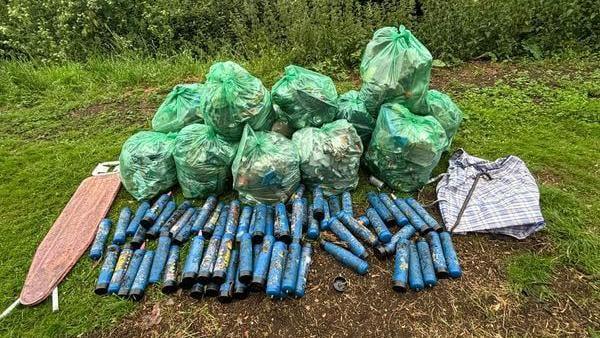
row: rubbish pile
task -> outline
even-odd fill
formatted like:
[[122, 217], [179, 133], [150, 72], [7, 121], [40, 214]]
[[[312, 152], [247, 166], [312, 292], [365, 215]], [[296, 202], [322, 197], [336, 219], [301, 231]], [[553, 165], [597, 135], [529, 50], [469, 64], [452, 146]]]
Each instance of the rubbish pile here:
[[365, 157], [366, 163], [371, 172], [393, 189], [405, 192], [415, 191], [424, 185], [439, 162], [442, 152], [447, 150], [462, 120], [462, 113], [447, 95], [433, 90], [428, 90], [432, 63], [432, 57], [428, 50], [414, 37], [410, 31], [401, 26], [378, 29], [368, 44], [362, 59], [360, 70], [362, 81], [359, 97], [363, 99], [367, 109], [377, 120]]
[[285, 201], [297, 187], [301, 181], [298, 152], [292, 141], [275, 132], [256, 132], [247, 126], [245, 130], [232, 166], [232, 172], [234, 181], [233, 185], [243, 201], [257, 203], [261, 202], [274, 203], [278, 201]]
[[358, 171], [363, 148], [362, 142], [354, 127], [347, 120], [343, 119], [324, 124], [321, 128], [309, 127], [301, 129], [294, 133], [292, 139], [298, 150], [303, 182], [310, 188], [320, 185], [323, 189], [325, 194], [338, 194], [344, 191], [356, 188], [359, 179]]
[[[328, 76], [294, 65], [287, 66], [282, 77], [269, 92], [260, 80], [232, 61], [215, 63], [211, 66], [204, 84], [177, 85], [159, 108], [152, 121], [152, 126], [156, 133], [140, 132], [125, 142], [120, 159], [122, 180], [127, 190], [138, 200], [153, 198], [178, 182], [187, 198], [205, 198], [212, 194], [221, 194], [232, 183], [244, 202], [271, 203], [287, 200], [301, 181], [311, 187], [321, 185], [327, 195], [354, 189], [357, 183], [357, 174], [363, 152], [367, 168], [394, 190], [408, 192], [417, 190], [427, 182], [442, 153], [448, 149], [462, 119], [462, 113], [447, 95], [429, 88], [432, 58], [428, 50], [404, 26], [378, 29], [366, 47], [360, 67], [362, 83], [359, 91], [352, 90], [339, 96], [332, 80]], [[177, 143], [175, 154], [170, 144], [176, 137]]]
[[[269, 92], [259, 79], [232, 61], [213, 64], [203, 84], [176, 85], [152, 119], [152, 131], [140, 131], [124, 142], [119, 160], [120, 170], [112, 170], [114, 163], [102, 163], [82, 184], [38, 249], [21, 295], [0, 317], [8, 315], [18, 304], [36, 305], [52, 293], [57, 308], [57, 286], [84, 251], [93, 234], [89, 229], [105, 216], [119, 189], [119, 181], [140, 203], [134, 214], [128, 207], [121, 210], [110, 244], [105, 246], [113, 226], [110, 219], [101, 220], [88, 256], [96, 262], [104, 258], [95, 290], [98, 295], [113, 294], [135, 300], [143, 299], [149, 284], [158, 285], [164, 294], [187, 288], [191, 297], [216, 296], [221, 303], [244, 298], [252, 291], [263, 291], [272, 298], [304, 297], [315, 243], [344, 266], [361, 275], [368, 273], [369, 248], [378, 259], [395, 258], [391, 287], [398, 292], [436, 286], [439, 278], [458, 278], [463, 274], [449, 233], [473, 231], [506, 234], [521, 239], [545, 226], [539, 207], [539, 192], [533, 178], [521, 160], [513, 156], [488, 162], [460, 151], [451, 158], [449, 171], [437, 186], [441, 213], [451, 232], [446, 231], [416, 200], [380, 192], [386, 185], [394, 191], [411, 192], [424, 186], [444, 151], [448, 150], [461, 122], [463, 114], [447, 95], [429, 88], [432, 57], [428, 50], [403, 26], [383, 28], [375, 32], [364, 53], [360, 67], [362, 83], [360, 90], [338, 95], [333, 81], [327, 76], [293, 65], [286, 67], [284, 75]], [[368, 181], [380, 190], [366, 194], [369, 206], [363, 215], [355, 215], [350, 190], [357, 188], [361, 158], [373, 174]], [[506, 206], [492, 205], [489, 195], [479, 191], [503, 191], [507, 199], [519, 202]], [[73, 235], [66, 242], [80, 240], [59, 258], [52, 249], [66, 233]], [[202, 208], [187, 200], [177, 205], [170, 191], [178, 182], [185, 199], [205, 198]], [[231, 183], [240, 198], [221, 202], [216, 196], [227, 191]], [[492, 222], [478, 211], [485, 209], [495, 217]], [[333, 287], [341, 291], [343, 280], [337, 279]], [[90, 205], [97, 206], [91, 213], [80, 209]], [[467, 209], [470, 198], [477, 208]]]
[[[147, 202], [141, 202], [134, 216], [129, 208], [122, 209], [110, 244], [105, 247], [113, 223], [108, 219], [103, 219], [89, 254], [92, 260], [104, 260], [94, 292], [99, 295], [113, 294], [135, 300], [142, 300], [149, 284], [158, 285], [163, 293], [168, 294], [185, 288], [193, 298], [216, 297], [221, 303], [245, 298], [250, 291], [263, 292], [274, 299], [299, 298], [305, 295], [314, 243], [318, 242], [322, 249], [343, 265], [360, 275], [368, 273], [368, 247], [381, 259], [396, 255], [391, 287], [396, 291], [405, 291], [410, 288], [415, 291], [434, 286], [439, 278], [459, 278], [462, 272], [450, 236], [420, 204], [412, 198], [402, 199], [383, 193], [370, 192], [367, 196], [370, 207], [360, 217], [354, 214], [351, 194], [347, 191], [341, 193], [341, 203], [338, 195], [331, 195], [326, 201], [321, 186], [314, 187], [310, 204], [304, 185], [300, 185], [287, 203], [244, 205], [235, 199], [226, 204], [213, 196], [208, 197], [202, 207], [194, 207], [189, 200], [177, 206], [170, 193], [161, 196], [151, 205]], [[418, 233], [420, 237], [416, 241], [412, 239]], [[398, 228], [394, 235], [389, 229]], [[330, 234], [321, 237], [322, 231]], [[333, 234], [337, 241], [331, 241]]]
[[[185, 198], [206, 198], [204, 205], [196, 209], [189, 200], [177, 205], [170, 194], [163, 194], [151, 205], [144, 201], [132, 219], [130, 209], [123, 209], [111, 245], [104, 249], [111, 221], [102, 221], [90, 258], [105, 258], [96, 293], [141, 298], [147, 285], [160, 283], [162, 292], [170, 293], [180, 288], [189, 289], [191, 297], [216, 296], [222, 301], [245, 297], [249, 290], [264, 291], [273, 298], [304, 295], [313, 246], [318, 241], [323, 250], [357, 273], [364, 274], [368, 272], [368, 247], [380, 258], [396, 256], [393, 285], [398, 291], [434, 286], [438, 277], [459, 277], [461, 273], [449, 234], [413, 199], [400, 199], [384, 193], [368, 193], [369, 208], [364, 215], [354, 215], [350, 191], [357, 187], [362, 157], [368, 169], [395, 191], [409, 192], [417, 190], [427, 182], [442, 153], [448, 149], [461, 121], [462, 113], [447, 95], [429, 89], [432, 55], [404, 26], [383, 28], [375, 32], [364, 53], [360, 67], [361, 89], [338, 95], [334, 82], [328, 76], [294, 65], [287, 66], [282, 77], [269, 92], [259, 79], [234, 62], [219, 62], [211, 66], [204, 84], [179, 85], [169, 94], [152, 121], [153, 131], [140, 131], [124, 143], [120, 159], [122, 180], [126, 189], [138, 200], [149, 200], [171, 189], [178, 182]], [[239, 197], [226, 204], [216, 198], [231, 185]], [[307, 199], [306, 190], [312, 191], [312, 204]], [[149, 241], [157, 238], [156, 249]]]
[[[185, 198], [195, 198], [225, 191], [231, 165], [236, 154], [237, 144], [228, 141], [217, 133], [211, 126], [200, 124], [192, 124], [183, 128], [178, 134], [175, 141], [174, 157], [178, 181]], [[203, 173], [202, 177], [197, 173]]]

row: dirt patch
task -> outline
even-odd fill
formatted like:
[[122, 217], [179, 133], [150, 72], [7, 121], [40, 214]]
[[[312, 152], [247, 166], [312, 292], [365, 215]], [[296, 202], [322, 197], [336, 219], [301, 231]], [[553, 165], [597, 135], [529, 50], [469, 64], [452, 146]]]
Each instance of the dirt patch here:
[[561, 184], [562, 180], [561, 176], [558, 174], [549, 169], [544, 169], [535, 173], [536, 179], [538, 182], [544, 185], [553, 186], [557, 186]]
[[446, 91], [451, 88], [455, 89], [457, 85], [462, 86], [466, 86], [489, 87], [517, 72], [517, 70], [509, 64], [503, 63], [477, 62], [471, 62], [454, 67], [442, 68], [433, 68], [431, 78], [431, 88], [437, 89], [442, 91]]
[[[581, 280], [570, 278], [572, 271], [561, 271], [556, 278], [556, 286], [566, 291], [548, 301], [541, 301], [515, 294], [509, 290], [506, 280], [505, 258], [525, 249], [537, 251], [546, 242], [542, 235], [523, 241], [493, 238], [486, 236], [456, 236], [455, 242], [465, 274], [460, 280], [443, 280], [434, 288], [421, 292], [396, 293], [391, 288], [392, 260], [380, 261], [372, 256], [368, 258], [371, 270], [367, 276], [358, 276], [341, 266], [319, 248], [314, 252], [306, 297], [298, 300], [272, 301], [263, 294], [251, 294], [248, 299], [222, 305], [214, 299], [194, 300], [183, 292], [156, 303], [149, 301], [142, 302], [136, 311], [126, 318], [115, 329], [95, 335], [128, 337], [139, 336], [252, 336], [300, 336], [304, 337], [343, 336], [475, 336], [512, 335], [555, 336], [571, 334], [581, 336], [588, 335], [586, 328], [598, 328], [598, 304], [581, 301], [590, 290]], [[332, 279], [341, 274], [349, 280], [349, 290], [341, 294], [333, 290], [331, 284]], [[151, 293], [160, 291], [152, 288]]]
[[143, 99], [138, 101], [126, 100], [122, 100], [98, 103], [93, 104], [89, 106], [75, 109], [70, 111], [69, 113], [72, 117], [79, 118], [84, 118], [94, 116], [102, 113], [116, 111], [122, 112], [133, 111], [142, 113], [144, 117], [152, 116], [156, 110], [158, 106], [157, 104], [153, 103], [146, 99]]
[[[512, 85], [528, 85], [530, 81], [541, 82], [552, 87], [560, 87], [559, 79], [572, 79], [583, 76], [588, 76], [597, 69], [598, 63], [591, 63], [584, 65], [575, 62], [571, 67], [564, 67], [565, 63], [554, 63], [550, 61], [530, 62], [522, 62], [518, 63], [508, 62], [492, 62], [476, 61], [445, 68], [433, 68], [431, 76], [431, 88], [446, 91], [456, 91], [466, 87], [476, 87], [480, 88], [493, 86], [500, 82], [502, 82]], [[541, 103], [540, 98], [533, 97], [534, 102]]]

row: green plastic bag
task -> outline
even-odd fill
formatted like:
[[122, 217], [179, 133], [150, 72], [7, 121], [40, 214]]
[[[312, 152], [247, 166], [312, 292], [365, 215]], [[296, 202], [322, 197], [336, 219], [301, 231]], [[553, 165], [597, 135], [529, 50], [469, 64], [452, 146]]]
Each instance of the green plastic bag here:
[[276, 119], [273, 124], [271, 128], [271, 131], [277, 132], [281, 134], [287, 138], [291, 138], [293, 131], [291, 128], [289, 123], [284, 119], [283, 114], [281, 110], [277, 104], [273, 104], [273, 110], [275, 114]]
[[418, 109], [415, 109], [417, 114], [433, 116], [442, 126], [446, 132], [447, 144], [446, 149], [449, 148], [456, 133], [462, 121], [463, 115], [461, 111], [448, 95], [445, 94], [436, 90], [429, 90], [425, 99]]
[[287, 200], [300, 183], [299, 155], [293, 142], [276, 132], [254, 132], [250, 126], [246, 126], [235, 157], [232, 167], [234, 189], [238, 191], [241, 199], [247, 203], [275, 203]]
[[274, 115], [272, 111], [270, 92], [265, 88], [260, 80], [252, 75], [241, 66], [230, 61], [213, 64], [210, 68], [205, 85], [205, 90], [200, 102], [205, 123], [211, 126], [220, 134], [229, 140], [238, 141], [242, 134], [244, 126], [247, 122], [254, 130], [269, 130], [274, 120]]
[[372, 137], [370, 144], [365, 156], [366, 163], [373, 174], [384, 181], [387, 185], [396, 190], [407, 192], [415, 191], [421, 187], [428, 181], [432, 171], [438, 163], [447, 143], [445, 132], [439, 122], [433, 116], [422, 116], [413, 114], [404, 106], [394, 103], [389, 103], [382, 105]]
[[212, 194], [219, 194], [224, 191], [231, 175], [230, 169], [238, 144], [227, 141], [210, 126], [202, 124], [192, 124], [182, 129], [177, 136], [175, 144], [174, 156], [179, 184], [182, 189], [185, 198], [204, 198]]
[[177, 183], [177, 177], [173, 153], [175, 143], [176, 133], [170, 133], [166, 134], [152, 131], [141, 131], [130, 137], [123, 145], [119, 160], [120, 162], [120, 174], [123, 185], [130, 194], [138, 200], [145, 200], [150, 199], [162, 192], [167, 190]]
[[310, 126], [318, 127], [325, 123], [333, 121], [337, 113], [337, 92], [334, 83], [329, 77], [313, 71], [294, 65], [290, 65], [285, 68], [284, 76], [273, 86], [272, 91], [273, 102], [281, 108], [283, 117], [295, 130]]
[[432, 56], [425, 46], [418, 40], [403, 26], [397, 27], [384, 27], [375, 32], [372, 39], [368, 44], [361, 60], [360, 71], [362, 82], [360, 95], [364, 100], [369, 112], [376, 117], [381, 105], [392, 100], [411, 108], [425, 97], [429, 85], [432, 62]]
[[356, 188], [359, 179], [358, 172], [363, 149], [362, 142], [355, 129], [347, 120], [342, 119], [330, 123], [324, 124], [321, 128], [309, 127], [298, 130], [293, 134], [292, 141], [296, 144], [300, 157], [300, 168], [303, 182], [311, 189], [320, 184], [326, 195], [337, 194]]
[[338, 112], [337, 119], [345, 119], [353, 125], [362, 141], [363, 145], [368, 145], [372, 133], [375, 126], [376, 121], [367, 111], [364, 101], [359, 97], [359, 93], [355, 90], [351, 90], [339, 96], [338, 101]]
[[202, 122], [202, 117], [200, 111], [200, 99], [202, 95], [203, 84], [180, 84], [175, 86], [158, 109], [152, 120], [152, 127], [155, 131], [164, 132], [176, 132], [187, 125], [196, 122]]

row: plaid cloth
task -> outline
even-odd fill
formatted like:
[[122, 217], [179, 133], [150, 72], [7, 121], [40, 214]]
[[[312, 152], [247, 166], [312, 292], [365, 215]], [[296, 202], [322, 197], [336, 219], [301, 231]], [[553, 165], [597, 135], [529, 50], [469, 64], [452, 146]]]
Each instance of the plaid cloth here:
[[462, 149], [458, 149], [450, 158], [448, 171], [442, 178], [436, 187], [442, 217], [448, 229], [453, 227], [461, 208], [477, 174], [486, 173], [490, 175], [491, 179], [481, 176], [464, 212], [458, 226], [454, 229], [454, 233], [480, 232], [502, 234], [522, 239], [543, 228], [545, 224], [540, 208], [539, 197], [539, 191], [535, 180], [521, 159], [513, 155], [491, 162], [469, 155]]

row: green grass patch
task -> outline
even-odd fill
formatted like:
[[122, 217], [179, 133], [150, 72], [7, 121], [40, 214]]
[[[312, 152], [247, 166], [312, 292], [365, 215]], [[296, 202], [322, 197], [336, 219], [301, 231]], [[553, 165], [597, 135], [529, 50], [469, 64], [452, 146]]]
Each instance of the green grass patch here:
[[[174, 84], [202, 80], [210, 65], [185, 56], [168, 59], [117, 58], [50, 66], [20, 62], [0, 62], [0, 190], [4, 192], [0, 198], [0, 247], [4, 248], [0, 274], [4, 277], [0, 287], [0, 306], [7, 306], [18, 296], [35, 249], [79, 184], [98, 162], [117, 159], [122, 143], [135, 131], [148, 128], [153, 112]], [[585, 274], [596, 275], [600, 273], [600, 240], [598, 235], [600, 224], [600, 101], [600, 63], [597, 58], [588, 57], [584, 59], [553, 60], [517, 63], [518, 75], [487, 87], [455, 79], [450, 82], [449, 90], [467, 116], [453, 145], [483, 158], [493, 159], [511, 154], [521, 157], [536, 176], [540, 185], [543, 213], [548, 225], [544, 233], [552, 244], [551, 252], [538, 253], [529, 251], [518, 252], [507, 261], [509, 281], [514, 290], [543, 298], [554, 292], [546, 284], [560, 265], [574, 266]], [[135, 308], [134, 304], [111, 297], [96, 297], [92, 291], [99, 268], [83, 258], [60, 287], [62, 311], [52, 315], [48, 302], [31, 309], [18, 310], [0, 323], [0, 334], [7, 336], [34, 336], [75, 335], [110, 326]], [[268, 54], [242, 64], [271, 87], [290, 60], [286, 55]], [[351, 81], [356, 72], [326, 62], [315, 66], [322, 72], [333, 75], [340, 93], [357, 85]], [[111, 213], [114, 218], [120, 207], [137, 205], [127, 192], [121, 191]], [[357, 190], [354, 201], [363, 201], [369, 187], [363, 184]], [[447, 159], [446, 154], [436, 172], [444, 172]], [[164, 298], [157, 292], [151, 292], [150, 300]]]
[[550, 288], [550, 281], [555, 264], [551, 258], [540, 256], [532, 253], [517, 256], [509, 260], [507, 271], [511, 282], [511, 289], [516, 292], [521, 293], [526, 296], [533, 296], [540, 299], [544, 299], [552, 296], [552, 291]]

